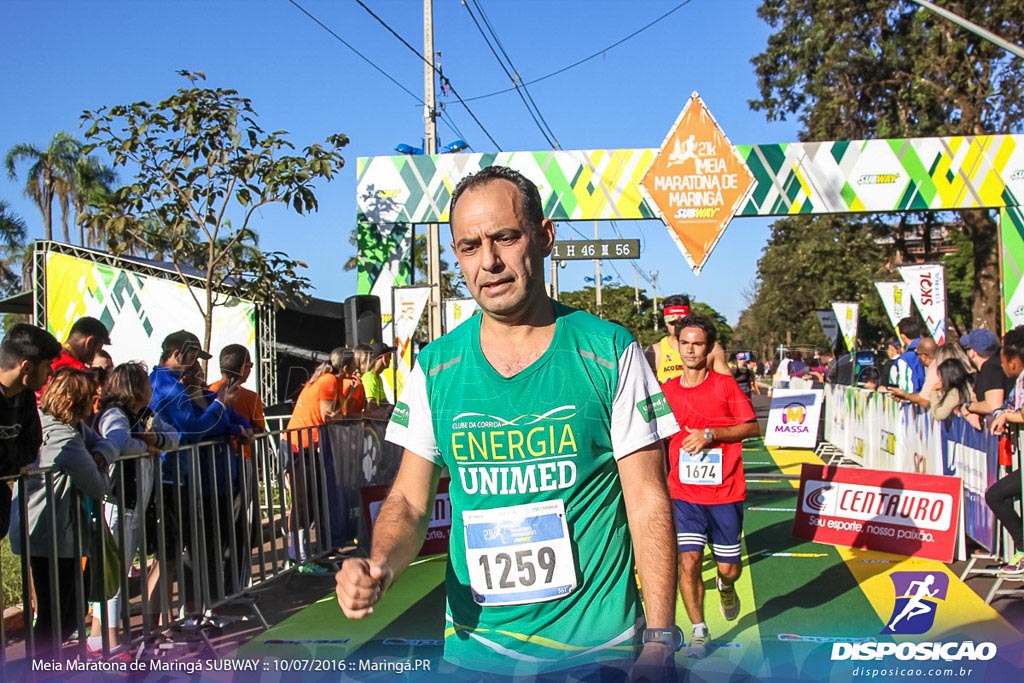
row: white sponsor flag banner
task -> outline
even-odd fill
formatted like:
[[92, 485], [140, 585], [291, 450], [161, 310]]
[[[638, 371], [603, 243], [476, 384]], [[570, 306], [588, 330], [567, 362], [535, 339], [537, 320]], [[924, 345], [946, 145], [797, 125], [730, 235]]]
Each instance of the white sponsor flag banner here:
[[912, 314], [912, 298], [908, 286], [902, 282], [875, 282], [875, 286], [879, 294], [894, 329], [898, 326], [898, 321]]
[[946, 332], [946, 294], [944, 276], [944, 268], [942, 264], [920, 264], [920, 265], [899, 266], [901, 276], [907, 284], [913, 299], [921, 314], [933, 339], [940, 345], [945, 342]]
[[393, 344], [397, 350], [393, 355], [393, 368], [391, 373], [384, 373], [391, 381], [389, 400], [394, 401], [398, 397], [414, 361], [413, 356], [412, 341], [429, 298], [430, 287], [397, 287], [392, 289], [393, 305], [393, 323], [394, 337]]
[[464, 299], [449, 299], [444, 302], [445, 328], [446, 333], [451, 332], [463, 322], [469, 319], [480, 308], [473, 298], [466, 298]]
[[830, 310], [820, 310], [816, 311], [820, 326], [823, 332], [830, 343], [832, 349], [835, 349], [836, 343], [839, 336], [839, 327], [835, 312]]
[[789, 389], [774, 388], [772, 394], [772, 400], [764, 440], [765, 446], [812, 449], [816, 446], [819, 419], [822, 406], [823, 390]]
[[847, 302], [833, 302], [832, 307], [834, 312], [847, 349], [851, 354], [855, 347], [855, 343], [859, 320], [859, 304]]

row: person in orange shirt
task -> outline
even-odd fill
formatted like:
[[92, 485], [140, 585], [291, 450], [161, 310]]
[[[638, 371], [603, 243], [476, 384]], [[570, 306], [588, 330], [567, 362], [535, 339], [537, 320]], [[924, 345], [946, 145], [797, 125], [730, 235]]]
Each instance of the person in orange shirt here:
[[[291, 493], [292, 505], [288, 515], [289, 544], [288, 558], [303, 563], [307, 557], [306, 529], [311, 525], [309, 502], [315, 502], [314, 493], [322, 489], [325, 482], [317, 475], [320, 466], [313, 457], [318, 454], [325, 457], [330, 443], [325, 431], [325, 425], [342, 419], [342, 410], [339, 398], [342, 377], [346, 375], [345, 362], [354, 362], [351, 350], [338, 347], [332, 351], [328, 360], [319, 366], [304, 386], [297, 399], [285, 433], [282, 437], [281, 450], [288, 488]], [[308, 567], [310, 571], [316, 571], [317, 565], [311, 563], [300, 568]]]
[[341, 365], [342, 372], [339, 378], [339, 393], [338, 400], [340, 416], [346, 418], [361, 418], [366, 407], [366, 398], [356, 354], [352, 349], [342, 348]]
[[[222, 349], [218, 360], [222, 378], [210, 385], [210, 390], [216, 392], [225, 384], [239, 384], [237, 398], [233, 405], [234, 410], [248, 421], [254, 433], [266, 432], [264, 406], [259, 394], [242, 386], [250, 377], [253, 366], [251, 356], [247, 348], [240, 344], [229, 344]], [[244, 458], [251, 458], [252, 450], [250, 446], [245, 446], [242, 450]]]
[[[238, 385], [238, 392], [232, 408], [248, 421], [255, 435], [266, 431], [264, 405], [259, 394], [242, 386], [250, 377], [253, 365], [249, 350], [241, 344], [229, 344], [222, 349], [219, 356], [221, 378], [210, 386], [210, 390], [216, 392], [224, 385]], [[251, 548], [258, 544], [260, 525], [256, 466], [252, 463], [253, 445], [241, 444], [241, 452], [239, 489], [242, 497], [240, 509], [248, 510], [248, 514], [238, 514], [236, 520], [236, 537], [239, 541], [240, 548]], [[243, 586], [247, 575], [248, 566], [240, 568]], [[247, 538], [249, 542], [248, 546], [243, 545]]]

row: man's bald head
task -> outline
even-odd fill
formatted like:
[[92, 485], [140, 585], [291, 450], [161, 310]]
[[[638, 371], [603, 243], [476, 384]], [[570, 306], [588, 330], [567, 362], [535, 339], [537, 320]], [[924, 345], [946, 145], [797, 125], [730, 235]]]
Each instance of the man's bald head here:
[[934, 360], [938, 349], [936, 342], [931, 338], [926, 337], [920, 339], [916, 347], [916, 352], [923, 365], [928, 368]]

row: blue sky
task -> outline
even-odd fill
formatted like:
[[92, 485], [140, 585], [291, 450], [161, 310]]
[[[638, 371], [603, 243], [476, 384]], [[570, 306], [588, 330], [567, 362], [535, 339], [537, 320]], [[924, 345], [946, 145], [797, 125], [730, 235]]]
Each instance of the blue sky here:
[[[0, 41], [6, 66], [0, 114], [0, 153], [21, 142], [44, 146], [59, 129], [81, 136], [78, 119], [83, 109], [164, 98], [185, 82], [174, 73], [179, 69], [205, 71], [210, 86], [229, 87], [252, 99], [264, 129], [285, 129], [298, 148], [338, 131], [349, 135], [345, 167], [332, 182], [319, 185], [320, 212], [304, 217], [274, 209], [264, 212], [258, 227], [263, 248], [283, 251], [307, 263], [314, 296], [339, 300], [355, 293], [356, 275], [340, 267], [353, 251], [347, 240], [354, 225], [356, 157], [390, 154], [400, 141], [419, 146], [423, 128], [422, 106], [287, 0], [168, 2], [6, 0], [0, 4]], [[758, 94], [750, 59], [765, 47], [770, 28], [756, 17], [757, 0], [692, 0], [644, 32], [581, 65], [529, 86], [529, 91], [563, 149], [658, 147], [693, 89], [699, 92], [734, 144], [783, 142], [797, 139], [794, 122], [769, 123], [746, 103]], [[602, 50], [681, 4], [682, 0], [477, 0], [526, 84]], [[434, 0], [434, 39], [444, 72], [485, 128], [484, 132], [454, 97], [441, 98], [448, 120], [438, 124], [442, 144], [462, 136], [476, 152], [497, 151], [488, 134], [506, 151], [551, 149], [515, 92], [472, 100], [512, 86], [459, 0]], [[660, 221], [617, 223], [623, 237], [642, 239], [642, 254], [637, 264], [644, 274], [658, 271], [658, 295], [685, 291], [715, 307], [735, 324], [769, 233], [770, 220], [747, 218], [733, 221], [699, 277], [693, 275]], [[424, 63], [353, 0], [296, 0], [301, 6], [411, 92], [422, 98]], [[423, 45], [421, 0], [364, 1], [417, 50]], [[28, 224], [32, 238], [43, 236], [41, 214], [4, 173], [0, 179], [0, 195]], [[559, 274], [562, 291], [584, 287], [594, 268], [590, 261], [571, 264]], [[635, 272], [626, 260], [605, 263], [602, 272], [631, 287]], [[559, 224], [560, 239], [592, 238], [594, 223]], [[615, 237], [611, 225], [601, 224], [601, 237]]]

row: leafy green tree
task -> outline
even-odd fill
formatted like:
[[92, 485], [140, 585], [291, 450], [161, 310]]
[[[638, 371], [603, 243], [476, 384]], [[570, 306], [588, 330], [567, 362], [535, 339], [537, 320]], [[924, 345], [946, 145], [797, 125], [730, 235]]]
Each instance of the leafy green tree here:
[[[103, 244], [104, 236], [98, 232], [98, 223], [85, 220], [85, 214], [93, 207], [108, 203], [112, 196], [117, 176], [113, 169], [103, 164], [93, 156], [80, 155], [75, 164], [74, 183], [72, 202], [79, 230], [79, 243], [83, 246], [99, 246]], [[91, 229], [86, 233], [86, 225], [90, 225]]]
[[[660, 318], [660, 311], [653, 309], [653, 302], [642, 289], [637, 295], [635, 288], [624, 286], [604, 286], [602, 290], [602, 306], [599, 313], [596, 304], [596, 292], [594, 287], [586, 287], [580, 290], [559, 292], [559, 301], [567, 305], [598, 315], [604, 319], [618, 323], [630, 331], [640, 344], [645, 347], [661, 339], [666, 333]], [[693, 313], [708, 316], [713, 320], [720, 340], [724, 346], [728, 346], [732, 337], [732, 329], [722, 314], [708, 305], [697, 301], [691, 297], [691, 309]]]
[[5, 295], [13, 294], [20, 290], [21, 282], [21, 260], [27, 234], [25, 222], [10, 210], [8, 204], [0, 199], [0, 294]]
[[298, 271], [306, 266], [281, 252], [263, 252], [259, 248], [256, 224], [261, 208], [278, 203], [300, 214], [318, 209], [313, 183], [318, 179], [331, 180], [344, 161], [339, 150], [349, 141], [342, 133], [329, 136], [325, 145], [311, 144], [296, 154], [284, 131], [266, 132], [260, 127], [250, 101], [231, 89], [201, 87], [203, 73], [180, 71], [190, 84], [156, 105], [146, 102], [102, 107], [82, 114], [90, 151], [98, 147], [109, 153], [115, 167], [124, 167], [135, 174], [131, 181], [83, 217], [85, 228], [103, 234], [112, 253], [123, 253], [134, 241], [154, 252], [172, 254], [174, 267], [183, 284], [194, 284], [189, 274], [197, 271], [203, 296], [192, 295], [205, 321], [205, 343], [210, 343], [213, 307], [233, 296], [276, 306], [304, 293], [310, 281]]
[[956, 250], [943, 256], [942, 261], [945, 267], [945, 274], [947, 298], [947, 318], [951, 327], [961, 332], [967, 332], [971, 327], [970, 322], [972, 315], [972, 298], [974, 278], [974, 245], [962, 231], [949, 231], [949, 239], [955, 245]]
[[66, 132], [57, 132], [45, 150], [30, 144], [17, 144], [8, 151], [5, 158], [5, 165], [10, 180], [18, 180], [17, 170], [18, 164], [29, 164], [25, 176], [25, 195], [35, 202], [43, 217], [45, 240], [53, 240], [52, 217], [54, 199], [58, 197], [64, 212], [63, 217], [64, 237], [66, 242], [71, 243], [67, 217], [68, 203], [74, 186], [75, 166], [81, 154], [81, 143]]
[[820, 328], [816, 311], [830, 308], [834, 301], [851, 301], [860, 303], [859, 340], [862, 348], [876, 344], [885, 336], [892, 334], [882, 303], [873, 284], [876, 280], [895, 278], [884, 270], [885, 248], [875, 240], [879, 226], [846, 216], [787, 217], [775, 222], [768, 242], [758, 263], [758, 282], [751, 295], [751, 303], [741, 316], [736, 329], [738, 347], [750, 348], [765, 356], [778, 344], [826, 348], [830, 345]]
[[[910, 2], [825, 0], [814, 2], [792, 0], [762, 0], [758, 13], [774, 30], [764, 51], [753, 59], [761, 97], [750, 102], [753, 108], [764, 112], [769, 120], [783, 120], [792, 115], [803, 123], [802, 140], [971, 135], [1020, 131], [1024, 107], [1024, 72], [1019, 61], [997, 46]], [[991, 213], [967, 210], [961, 214], [965, 233], [974, 246], [973, 324], [997, 329], [999, 321], [999, 281], [996, 227]], [[1012, 44], [1024, 43], [1024, 0], [961, 0], [951, 8], [966, 19], [988, 27]]]

